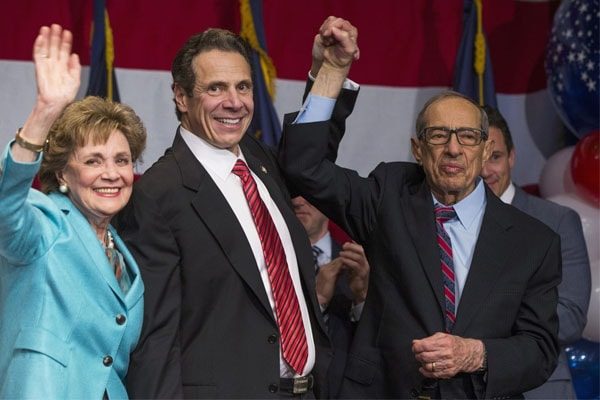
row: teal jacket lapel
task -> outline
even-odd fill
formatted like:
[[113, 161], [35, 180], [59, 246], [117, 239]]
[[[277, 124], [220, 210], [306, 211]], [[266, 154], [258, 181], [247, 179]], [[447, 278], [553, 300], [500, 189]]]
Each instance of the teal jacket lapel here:
[[[124, 294], [120, 288], [100, 242], [88, 221], [85, 217], [70, 200], [67, 196], [55, 193], [51, 193], [49, 196], [64, 213], [66, 219], [75, 233], [79, 240], [90, 261], [117, 297], [124, 303], [126, 303]], [[135, 263], [128, 250], [126, 260], [128, 268]], [[124, 248], [123, 242], [118, 238], [117, 246], [120, 251]], [[142, 288], [137, 288], [135, 294], [142, 295], [138, 291]], [[136, 266], [137, 275], [139, 275], [139, 271]], [[111, 233], [114, 233], [114, 229], [111, 229]]]

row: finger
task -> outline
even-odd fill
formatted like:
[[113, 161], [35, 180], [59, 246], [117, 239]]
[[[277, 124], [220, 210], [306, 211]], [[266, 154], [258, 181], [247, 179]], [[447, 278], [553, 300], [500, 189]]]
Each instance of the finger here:
[[34, 42], [33, 51], [33, 59], [45, 58], [48, 56], [48, 52], [50, 28], [46, 26], [41, 26], [39, 33]]
[[362, 263], [356, 261], [356, 260], [349, 258], [345, 257], [340, 254], [340, 257], [344, 265], [350, 270], [354, 273], [356, 274], [360, 273], [364, 271], [364, 268], [362, 267]]
[[58, 54], [60, 43], [62, 28], [59, 24], [52, 24], [50, 30], [50, 34], [48, 58], [54, 58], [58, 57]]
[[71, 76], [77, 80], [77, 84], [78, 86], [80, 82], [81, 70], [81, 66], [79, 58], [80, 57], [76, 54], [74, 53], [70, 55], [68, 62], [68, 68], [71, 75]]
[[72, 33], [68, 30], [64, 29], [62, 33], [62, 37], [60, 43], [59, 54], [59, 58], [68, 61], [71, 53], [73, 38]]
[[339, 252], [340, 257], [344, 257], [345, 258], [350, 259], [356, 262], [363, 262], [366, 258], [364, 254], [353, 249], [347, 250], [345, 249]]
[[342, 245], [342, 249], [345, 251], [350, 251], [358, 254], [365, 255], [365, 254], [363, 246], [353, 241], [348, 241], [350, 242], [347, 242]]
[[430, 351], [426, 352], [415, 353], [415, 359], [422, 364], [436, 362], [436, 363], [441, 362], [448, 362], [448, 356], [446, 352], [440, 351]]

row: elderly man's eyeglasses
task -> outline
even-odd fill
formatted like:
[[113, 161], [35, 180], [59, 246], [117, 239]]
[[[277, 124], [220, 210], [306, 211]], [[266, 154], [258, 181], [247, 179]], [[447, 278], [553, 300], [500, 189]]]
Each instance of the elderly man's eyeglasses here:
[[418, 135], [419, 139], [423, 139], [428, 143], [432, 145], [443, 145], [449, 142], [452, 134], [455, 134], [459, 143], [465, 146], [473, 146], [478, 145], [485, 139], [487, 139], [487, 133], [482, 130], [474, 128], [467, 128], [463, 127], [455, 129], [452, 129], [444, 127], [426, 127]]

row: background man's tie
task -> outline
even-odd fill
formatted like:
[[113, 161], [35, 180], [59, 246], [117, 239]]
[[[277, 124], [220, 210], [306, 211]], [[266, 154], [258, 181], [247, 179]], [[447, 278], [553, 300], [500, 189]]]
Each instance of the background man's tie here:
[[447, 221], [456, 217], [456, 213], [453, 207], [444, 207], [437, 204], [435, 208], [436, 224], [437, 240], [440, 251], [441, 267], [444, 287], [445, 307], [445, 324], [446, 332], [451, 332], [456, 318], [455, 283], [455, 276], [452, 247], [450, 238], [443, 225]]
[[323, 254], [323, 250], [317, 246], [313, 244], [312, 248], [313, 260], [315, 269], [315, 273], [317, 272], [319, 267], [319, 263], [318, 260], [320, 255]]
[[273, 221], [266, 206], [260, 197], [256, 184], [246, 164], [242, 160], [238, 159], [232, 171], [235, 175], [239, 176], [242, 182], [243, 190], [259, 235], [262, 247], [275, 304], [275, 312], [280, 331], [282, 352], [284, 358], [296, 373], [302, 374], [308, 358], [308, 346], [298, 300], [289, 271], [283, 246]]

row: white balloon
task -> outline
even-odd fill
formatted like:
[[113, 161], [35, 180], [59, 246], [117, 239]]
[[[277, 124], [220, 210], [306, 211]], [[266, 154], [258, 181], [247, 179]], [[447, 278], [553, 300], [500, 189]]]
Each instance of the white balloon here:
[[540, 176], [539, 183], [540, 194], [545, 198], [565, 193], [575, 193], [575, 186], [571, 174], [571, 170], [570, 163], [575, 146], [570, 146], [560, 150], [547, 159]]
[[589, 307], [587, 317], [587, 323], [582, 334], [585, 339], [595, 342], [600, 342], [600, 261], [598, 259], [590, 263], [592, 282], [592, 288]]
[[593, 206], [589, 203], [581, 198], [575, 193], [564, 193], [547, 198], [549, 200], [571, 208], [577, 212], [581, 219], [584, 235], [590, 260], [596, 260], [600, 259], [600, 209]]

